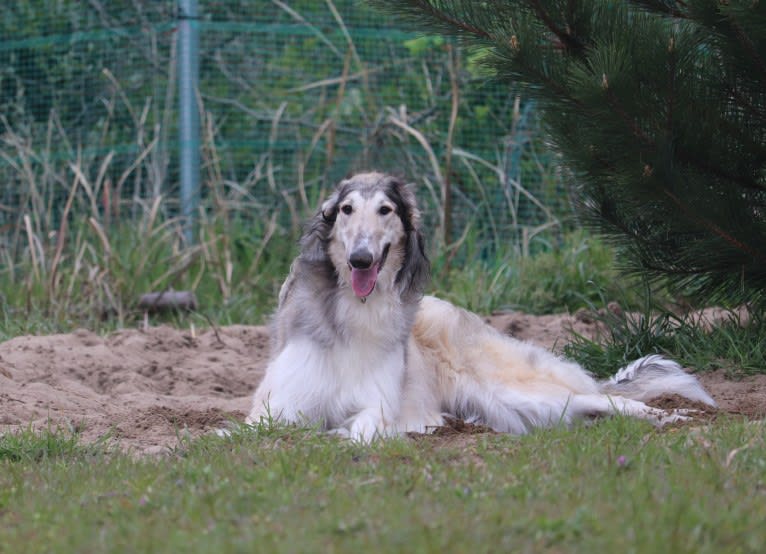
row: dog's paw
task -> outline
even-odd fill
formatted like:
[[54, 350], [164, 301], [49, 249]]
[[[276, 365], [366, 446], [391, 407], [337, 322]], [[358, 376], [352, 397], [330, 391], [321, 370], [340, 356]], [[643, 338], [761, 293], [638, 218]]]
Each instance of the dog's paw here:
[[379, 410], [370, 409], [359, 412], [351, 421], [349, 427], [349, 435], [352, 440], [359, 443], [368, 444], [376, 440], [393, 434], [392, 429], [387, 429], [381, 416]]
[[656, 419], [656, 426], [661, 427], [669, 424], [692, 421], [694, 414], [699, 412], [699, 410], [678, 408], [668, 411], [661, 410]]
[[354, 441], [365, 444], [369, 444], [378, 437], [378, 431], [376, 426], [367, 422], [361, 422], [363, 423], [358, 425], [356, 421], [351, 427], [349, 431], [349, 438]]
[[335, 428], [325, 431], [325, 434], [332, 436], [338, 437], [342, 439], [351, 439], [351, 434], [349, 430], [345, 428], [341, 427], [342, 428]]

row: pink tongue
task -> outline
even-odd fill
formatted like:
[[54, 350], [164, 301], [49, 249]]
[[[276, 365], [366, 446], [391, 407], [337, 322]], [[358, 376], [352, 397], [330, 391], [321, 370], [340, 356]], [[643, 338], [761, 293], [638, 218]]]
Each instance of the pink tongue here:
[[351, 282], [353, 291], [357, 296], [362, 298], [368, 296], [372, 291], [376, 283], [378, 270], [376, 265], [368, 269], [356, 269], [352, 268], [351, 275]]

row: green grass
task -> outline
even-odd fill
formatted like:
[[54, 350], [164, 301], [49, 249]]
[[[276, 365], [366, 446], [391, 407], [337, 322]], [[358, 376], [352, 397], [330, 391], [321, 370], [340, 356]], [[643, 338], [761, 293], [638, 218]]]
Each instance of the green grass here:
[[525, 437], [486, 434], [394, 440], [370, 446], [352, 444], [302, 429], [240, 430], [228, 439], [206, 437], [182, 444], [163, 458], [142, 459], [115, 452], [72, 446], [71, 436], [24, 433], [14, 439], [16, 453], [0, 456], [0, 552], [36, 552], [488, 552], [762, 552], [766, 546], [766, 449], [763, 425], [731, 419], [703, 428], [682, 428], [658, 432], [644, 423], [617, 417], [590, 427], [541, 431]]
[[[78, 456], [87, 450], [80, 445], [77, 435], [72, 432], [60, 429], [45, 429], [37, 431], [30, 429], [0, 435], [0, 462], [39, 462], [59, 458], [72, 458]], [[100, 445], [99, 444], [95, 446], [96, 452]], [[89, 446], [88, 450], [94, 448]]]
[[599, 239], [580, 229], [548, 237], [533, 255], [522, 255], [515, 244], [498, 247], [498, 251], [488, 260], [481, 255], [481, 245], [469, 240], [463, 245], [464, 257], [459, 264], [451, 264], [447, 270], [444, 255], [435, 257], [433, 290], [437, 295], [478, 313], [487, 314], [500, 309], [513, 309], [539, 314], [572, 312], [590, 306], [604, 297], [612, 298], [619, 297], [630, 307], [640, 305], [640, 296], [634, 292], [633, 281], [620, 279], [615, 267], [616, 252]]

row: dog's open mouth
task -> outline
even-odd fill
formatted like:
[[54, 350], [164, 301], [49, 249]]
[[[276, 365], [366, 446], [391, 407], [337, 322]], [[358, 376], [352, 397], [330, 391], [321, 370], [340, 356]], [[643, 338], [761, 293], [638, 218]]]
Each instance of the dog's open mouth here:
[[379, 263], [373, 263], [369, 268], [363, 269], [351, 267], [351, 285], [355, 295], [360, 298], [365, 298], [371, 294], [375, 287], [379, 273], [385, 262], [390, 248], [390, 244], [385, 246], [381, 257]]

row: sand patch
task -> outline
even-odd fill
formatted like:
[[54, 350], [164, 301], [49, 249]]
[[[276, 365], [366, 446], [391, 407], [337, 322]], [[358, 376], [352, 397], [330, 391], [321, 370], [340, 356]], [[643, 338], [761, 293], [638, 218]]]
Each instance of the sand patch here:
[[[220, 427], [228, 420], [243, 420], [250, 407], [250, 397], [261, 378], [268, 358], [269, 336], [267, 327], [238, 325], [200, 332], [193, 336], [189, 331], [163, 326], [140, 330], [123, 329], [104, 338], [84, 329], [67, 334], [17, 337], [0, 344], [0, 431], [29, 426], [56, 425], [78, 429], [87, 442], [109, 434], [118, 445], [142, 453], [158, 452], [177, 444], [179, 434], [196, 436]], [[597, 331], [596, 323], [580, 317], [565, 315], [533, 316], [515, 313], [490, 317], [488, 321], [500, 329], [520, 339], [533, 341], [546, 347], [559, 349], [568, 338], [570, 328], [589, 337]], [[700, 374], [701, 381], [718, 403], [721, 411], [756, 418], [766, 417], [766, 375], [747, 376], [733, 381], [720, 371]], [[478, 428], [453, 426], [442, 433], [476, 433]]]

